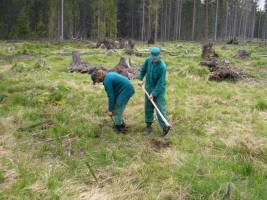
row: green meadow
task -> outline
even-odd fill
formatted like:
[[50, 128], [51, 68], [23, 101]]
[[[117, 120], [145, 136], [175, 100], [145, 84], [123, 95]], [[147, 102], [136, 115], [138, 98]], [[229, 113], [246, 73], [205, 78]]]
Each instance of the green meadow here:
[[[96, 66], [114, 67], [119, 61], [120, 57], [127, 56], [123, 50], [117, 50], [109, 57], [104, 49], [93, 49], [90, 41], [57, 43], [39, 42], [9, 42], [1, 41], [0, 46], [0, 199], [48, 199], [131, 200], [175, 200], [194, 199], [213, 200], [222, 199], [263, 200], [267, 198], [267, 63], [266, 48], [262, 47], [255, 41], [234, 46], [218, 43], [213, 46], [221, 58], [229, 60], [232, 67], [240, 72], [244, 78], [235, 82], [227, 81], [217, 82], [208, 80], [209, 72], [207, 68], [200, 66], [201, 44], [186, 42], [160, 42], [155, 45], [163, 48], [162, 57], [168, 65], [167, 86], [167, 107], [169, 119], [172, 126], [170, 139], [171, 144], [168, 148], [156, 149], [150, 144], [152, 139], [161, 140], [161, 132], [156, 121], [153, 125], [154, 133], [146, 137], [143, 133], [144, 127], [144, 95], [136, 80], [132, 81], [136, 91], [135, 95], [130, 101], [125, 112], [125, 120], [130, 129], [126, 135], [116, 134], [112, 129], [112, 120], [104, 114], [107, 110], [107, 97], [102, 85], [93, 86], [89, 74], [69, 73], [68, 68], [72, 61], [71, 51], [76, 50], [80, 52], [82, 60]], [[251, 58], [244, 60], [233, 58], [239, 48], [244, 48], [251, 53]], [[134, 68], [139, 68], [146, 57], [130, 56]], [[150, 46], [137, 42], [136, 49], [148, 52]]]

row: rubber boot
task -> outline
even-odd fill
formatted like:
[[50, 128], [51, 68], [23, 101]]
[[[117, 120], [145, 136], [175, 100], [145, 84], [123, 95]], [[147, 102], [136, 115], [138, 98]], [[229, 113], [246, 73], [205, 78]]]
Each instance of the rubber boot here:
[[152, 123], [147, 123], [147, 125], [145, 131], [144, 130], [145, 135], [149, 135], [152, 131]]
[[126, 133], [126, 129], [122, 127], [124, 126], [122, 125], [115, 125], [114, 131], [118, 134], [122, 133], [125, 134]]
[[122, 125], [121, 123], [122, 129], [127, 130], [128, 128], [124, 121], [122, 121]]

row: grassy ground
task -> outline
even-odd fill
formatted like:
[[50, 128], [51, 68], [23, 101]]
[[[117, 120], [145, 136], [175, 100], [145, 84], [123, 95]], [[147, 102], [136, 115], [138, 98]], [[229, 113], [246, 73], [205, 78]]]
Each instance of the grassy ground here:
[[[112, 122], [104, 113], [107, 108], [107, 98], [102, 86], [92, 86], [88, 74], [68, 73], [68, 67], [71, 62], [71, 51], [75, 49], [83, 53], [82, 60], [98, 65], [114, 66], [124, 54], [120, 49], [111, 56], [106, 56], [104, 50], [89, 49], [90, 42], [55, 44], [31, 42], [15, 43], [0, 42], [0, 199], [126, 199], [223, 199], [229, 188], [231, 199], [266, 199], [267, 192], [267, 57], [263, 56], [267, 51], [256, 42], [234, 46], [225, 46], [218, 44], [214, 47], [222, 59], [228, 59], [235, 67], [243, 72], [247, 78], [237, 82], [208, 82], [208, 70], [198, 65], [200, 58], [200, 43], [162, 43], [158, 45], [169, 51], [176, 52], [176, 57], [163, 53], [163, 57], [168, 65], [168, 84], [167, 101], [169, 117], [173, 126], [170, 147], [156, 152], [149, 143], [152, 138], [160, 139], [160, 131], [156, 122], [153, 136], [144, 136], [143, 94], [134, 80], [136, 94], [129, 103], [125, 115], [126, 121], [130, 127], [128, 135], [116, 135], [112, 130]], [[236, 51], [243, 46], [253, 54], [250, 60], [238, 60], [233, 57]], [[143, 62], [144, 58], [131, 57], [133, 64], [137, 66]], [[148, 46], [139, 44], [138, 49], [148, 49]]]

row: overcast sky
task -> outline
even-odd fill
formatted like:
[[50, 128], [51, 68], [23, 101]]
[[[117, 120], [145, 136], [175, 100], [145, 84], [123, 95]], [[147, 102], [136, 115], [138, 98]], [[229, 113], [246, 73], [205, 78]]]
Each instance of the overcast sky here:
[[259, 8], [262, 9], [264, 8], [264, 0], [259, 0]]

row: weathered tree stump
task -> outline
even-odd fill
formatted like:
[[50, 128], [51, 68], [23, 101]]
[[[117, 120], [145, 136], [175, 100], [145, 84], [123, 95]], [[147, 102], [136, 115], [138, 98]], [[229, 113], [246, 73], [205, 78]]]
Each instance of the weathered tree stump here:
[[239, 79], [240, 77], [239, 73], [235, 71], [228, 66], [231, 63], [228, 61], [223, 60], [221, 63], [217, 60], [218, 56], [212, 48], [212, 43], [209, 43], [202, 46], [202, 57], [204, 60], [200, 62], [200, 65], [208, 67], [210, 72], [209, 80], [220, 81], [225, 80], [229, 80], [234, 81]]
[[236, 55], [235, 54], [235, 58], [242, 59], [246, 59], [250, 57], [250, 53], [248, 52], [244, 49], [239, 49]]
[[207, 43], [209, 44], [204, 44], [202, 47], [202, 56], [201, 54], [202, 59], [208, 60], [209, 59], [213, 57], [217, 57], [215, 58], [219, 57], [218, 54], [215, 53], [215, 50], [213, 50], [213, 44], [211, 43]]
[[134, 79], [136, 74], [135, 70], [133, 69], [131, 65], [131, 61], [130, 58], [128, 58], [122, 57], [117, 65], [115, 66], [114, 71], [115, 71], [125, 76], [129, 79]]
[[81, 63], [80, 54], [79, 52], [75, 51], [72, 52], [73, 63], [78, 64], [80, 64]]
[[[108, 69], [104, 67], [101, 67], [102, 70], [110, 71], [114, 71], [128, 78], [129, 79], [134, 79], [136, 74], [136, 71], [132, 68], [131, 64], [131, 60], [128, 58], [122, 57], [119, 62], [114, 68], [110, 68]], [[93, 71], [97, 70], [97, 68], [87, 63], [81, 61], [80, 54], [79, 52], [75, 51], [73, 51], [72, 54], [73, 61], [69, 68], [69, 71], [72, 72], [89, 73], [90, 75]]]
[[87, 63], [81, 61], [80, 54], [78, 51], [73, 51], [72, 53], [72, 57], [73, 61], [69, 68], [69, 71], [72, 72], [91, 73], [96, 69], [94, 66], [93, 66]]

